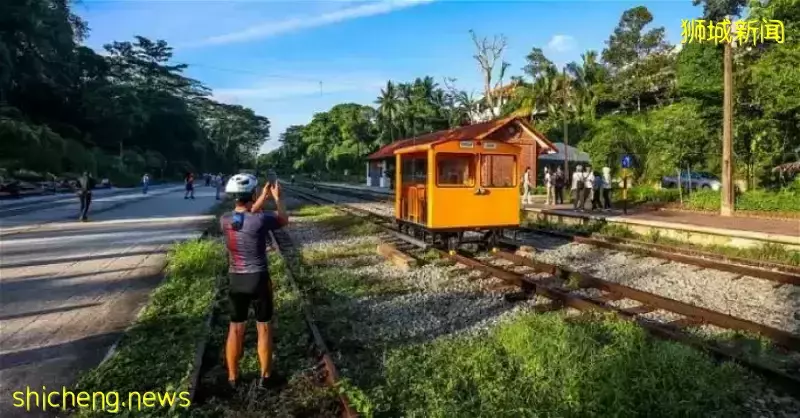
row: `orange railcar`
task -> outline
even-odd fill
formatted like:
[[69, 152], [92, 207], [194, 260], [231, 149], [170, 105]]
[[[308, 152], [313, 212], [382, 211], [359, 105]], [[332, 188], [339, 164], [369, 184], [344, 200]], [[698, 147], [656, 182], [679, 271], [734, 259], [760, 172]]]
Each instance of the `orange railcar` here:
[[521, 150], [519, 146], [500, 141], [480, 140], [444, 139], [423, 144], [408, 146], [395, 150], [395, 219], [402, 231], [445, 244], [452, 250], [463, 242], [472, 241], [464, 236], [466, 231], [481, 232], [478, 239], [494, 247], [504, 228], [519, 228], [520, 198], [517, 179], [521, 176], [517, 169]]

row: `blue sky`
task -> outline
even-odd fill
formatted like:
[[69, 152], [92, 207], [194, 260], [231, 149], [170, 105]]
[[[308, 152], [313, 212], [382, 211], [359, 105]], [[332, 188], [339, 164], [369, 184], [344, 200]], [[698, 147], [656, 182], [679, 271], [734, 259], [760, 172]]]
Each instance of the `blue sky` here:
[[681, 20], [701, 15], [702, 9], [692, 6], [691, 0], [672, 0], [641, 2], [613, 1], [488, 1], [424, 0], [294, 1], [128, 0], [104, 1], [84, 0], [75, 6], [75, 11], [88, 21], [91, 31], [86, 43], [99, 51], [105, 43], [132, 39], [136, 35], [165, 40], [174, 47], [174, 61], [190, 64], [187, 74], [212, 88], [217, 100], [249, 106], [272, 121], [272, 138], [261, 149], [267, 151], [279, 146], [278, 137], [288, 125], [308, 123], [314, 113], [326, 110], [338, 103], [349, 102], [372, 104], [386, 80], [407, 81], [430, 74], [439, 82], [445, 77], [457, 78], [457, 87], [480, 94], [480, 75], [468, 30], [473, 29], [479, 35], [503, 34], [509, 39], [504, 59], [510, 63], [509, 75], [521, 74], [524, 58], [532, 47], [542, 47], [549, 58], [560, 65], [580, 58], [580, 54], [589, 49], [601, 50], [624, 10], [643, 4], [654, 14], [654, 24], [666, 28], [668, 39], [675, 44], [680, 42]]

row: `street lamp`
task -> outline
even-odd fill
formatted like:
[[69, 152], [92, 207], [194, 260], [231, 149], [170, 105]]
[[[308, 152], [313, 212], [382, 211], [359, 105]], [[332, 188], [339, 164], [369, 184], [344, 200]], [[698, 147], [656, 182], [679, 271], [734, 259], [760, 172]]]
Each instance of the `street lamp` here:
[[[732, 23], [730, 28], [731, 38], [731, 42], [724, 42], [724, 72], [723, 76], [724, 86], [723, 109], [723, 135], [722, 168], [721, 205], [720, 216], [732, 216], [735, 209], [734, 196], [732, 151], [733, 115], [733, 48], [735, 45], [736, 25]], [[730, 16], [727, 20], [731, 21]]]

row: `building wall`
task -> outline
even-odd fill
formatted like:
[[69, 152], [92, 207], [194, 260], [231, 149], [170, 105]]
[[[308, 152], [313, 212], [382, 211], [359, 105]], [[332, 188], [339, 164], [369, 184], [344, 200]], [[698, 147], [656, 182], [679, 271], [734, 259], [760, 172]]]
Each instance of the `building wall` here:
[[535, 174], [537, 170], [539, 150], [538, 142], [522, 134], [524, 133], [518, 127], [515, 134], [509, 136], [507, 132], [498, 131], [486, 139], [493, 140], [502, 140], [507, 139], [508, 143], [519, 146], [521, 149], [520, 157], [518, 161], [518, 177], [521, 178], [527, 166], [531, 168], [533, 186], [535, 187], [537, 183]]

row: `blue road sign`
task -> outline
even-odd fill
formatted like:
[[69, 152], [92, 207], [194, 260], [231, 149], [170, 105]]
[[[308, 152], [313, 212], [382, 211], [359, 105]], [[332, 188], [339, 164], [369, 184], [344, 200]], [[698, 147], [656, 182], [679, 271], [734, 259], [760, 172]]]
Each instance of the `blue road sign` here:
[[630, 168], [632, 164], [632, 159], [630, 155], [624, 155], [621, 162], [623, 168]]

